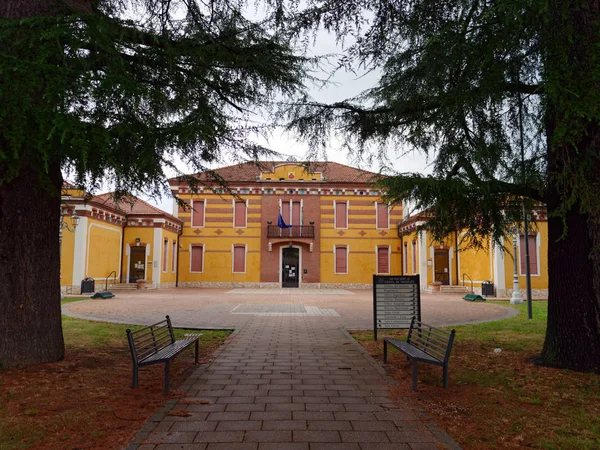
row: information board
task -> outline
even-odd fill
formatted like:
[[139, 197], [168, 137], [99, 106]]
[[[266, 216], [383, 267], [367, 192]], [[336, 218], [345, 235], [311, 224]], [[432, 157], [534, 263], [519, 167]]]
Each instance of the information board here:
[[383, 276], [373, 275], [373, 309], [374, 331], [374, 340], [377, 340], [377, 329], [408, 329], [414, 316], [421, 321], [420, 290], [420, 286], [419, 275], [407, 276]]

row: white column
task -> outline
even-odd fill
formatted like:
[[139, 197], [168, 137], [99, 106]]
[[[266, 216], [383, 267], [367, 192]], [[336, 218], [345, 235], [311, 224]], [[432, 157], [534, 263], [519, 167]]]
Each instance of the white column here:
[[419, 260], [420, 286], [421, 290], [427, 288], [428, 268], [427, 262], [428, 258], [427, 245], [427, 233], [424, 231], [420, 231], [418, 234]]
[[162, 241], [162, 229], [157, 227], [154, 230], [154, 238], [153, 243], [154, 247], [153, 254], [152, 285], [159, 286], [161, 282], [161, 273], [163, 244]]
[[87, 258], [87, 239], [89, 231], [89, 222], [87, 217], [81, 217], [78, 225], [75, 230], [74, 243], [73, 268], [72, 286], [80, 286], [82, 281], [86, 275], [85, 270]]
[[494, 245], [493, 268], [493, 279], [496, 290], [496, 292], [501, 293], [505, 293], [506, 289], [505, 265], [504, 250], [503, 246], [504, 240], [503, 238], [501, 242], [502, 243]]

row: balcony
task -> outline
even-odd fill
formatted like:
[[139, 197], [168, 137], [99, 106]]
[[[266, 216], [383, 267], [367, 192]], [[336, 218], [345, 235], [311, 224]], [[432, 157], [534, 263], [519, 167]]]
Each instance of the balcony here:
[[276, 225], [267, 225], [267, 238], [314, 238], [314, 225], [293, 225], [289, 228], [283, 229]]

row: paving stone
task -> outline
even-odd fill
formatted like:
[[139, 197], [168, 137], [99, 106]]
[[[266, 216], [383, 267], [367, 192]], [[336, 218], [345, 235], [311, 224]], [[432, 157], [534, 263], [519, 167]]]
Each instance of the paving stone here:
[[161, 444], [156, 446], [154, 450], [204, 450], [207, 448], [207, 444], [201, 444], [198, 443], [194, 444]]
[[212, 432], [204, 432], [198, 433], [193, 443], [231, 443], [242, 442], [244, 437], [244, 431], [224, 431], [222, 432], [216, 431]]
[[342, 431], [340, 430], [350, 431], [353, 429], [349, 421], [344, 421], [328, 420], [318, 421], [312, 420], [308, 422], [308, 431], [327, 430], [332, 430]]
[[251, 420], [292, 420], [292, 411], [269, 411], [267, 412], [253, 412], [249, 415]]
[[373, 431], [340, 431], [342, 442], [355, 442], [359, 443], [368, 442], [391, 442], [385, 432]]
[[397, 427], [393, 421], [352, 421], [352, 429], [355, 431], [398, 431]]
[[216, 422], [198, 421], [192, 422], [174, 422], [170, 430], [171, 431], [197, 431], [195, 432], [204, 431], [214, 431], [216, 427]]
[[309, 450], [309, 443], [260, 443], [258, 449], [259, 450]]
[[307, 422], [304, 420], [266, 420], [262, 422], [262, 430], [307, 430]]
[[250, 431], [246, 432], [245, 439], [246, 442], [292, 442], [292, 431], [284, 430], [285, 431], [278, 430], [276, 431]]
[[250, 417], [250, 412], [216, 412], [208, 414], [207, 421], [214, 421], [235, 420], [248, 420]]
[[293, 438], [294, 442], [321, 442], [319, 443], [328, 442], [342, 442], [338, 431], [293, 431]]
[[361, 447], [356, 443], [310, 443], [310, 450], [360, 450]]
[[266, 407], [265, 404], [245, 403], [247, 404], [227, 404], [225, 411], [227, 412], [234, 411], [242, 412], [243, 411], [253, 412], [254, 411], [264, 411]]
[[261, 430], [261, 421], [257, 420], [246, 420], [242, 421], [222, 421], [217, 424], [216, 431], [236, 431], [257, 430]]

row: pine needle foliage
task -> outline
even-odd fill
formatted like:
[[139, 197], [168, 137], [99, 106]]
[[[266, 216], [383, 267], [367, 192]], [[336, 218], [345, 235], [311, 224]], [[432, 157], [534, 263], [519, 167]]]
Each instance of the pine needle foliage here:
[[20, 20], [0, 18], [0, 95], [3, 105], [0, 112], [0, 183], [11, 182], [24, 165], [36, 161], [41, 183], [45, 180], [49, 163], [59, 161], [63, 171], [77, 184], [91, 189], [108, 180], [117, 192], [144, 192], [156, 195], [164, 192], [167, 167], [177, 171], [176, 161], [181, 161], [195, 171], [206, 171], [211, 163], [226, 155], [241, 159], [256, 159], [268, 150], [249, 142], [248, 135], [262, 130], [255, 114], [268, 109], [274, 100], [295, 95], [303, 89], [309, 59], [294, 54], [290, 41], [276, 30], [273, 16], [252, 22], [243, 16], [243, 3], [225, 0], [217, 2], [139, 0], [130, 2], [99, 0], [80, 3], [78, 8], [64, 6], [78, 3], [55, 1], [55, 8]]
[[[586, 212], [598, 213], [598, 188], [591, 168], [598, 167], [596, 154], [574, 161], [565, 156], [560, 172], [548, 173], [547, 152], [566, 146], [578, 145], [585, 132], [585, 121], [600, 122], [597, 56], [590, 58], [593, 64], [586, 73], [571, 74], [566, 47], [576, 32], [572, 11], [586, 8], [586, 2], [566, 2], [554, 12], [555, 5], [539, 0], [456, 1], [350, 0], [344, 1], [307, 1], [309, 8], [296, 11], [296, 32], [300, 34], [323, 29], [332, 32], [347, 46], [342, 65], [382, 71], [379, 83], [355, 98], [333, 104], [324, 104], [306, 99], [286, 110], [292, 128], [316, 146], [322, 146], [332, 135], [342, 135], [349, 150], [365, 155], [387, 151], [391, 156], [419, 151], [427, 156], [433, 168], [431, 175], [397, 173], [381, 182], [391, 201], [410, 201], [420, 209], [433, 212], [428, 225], [437, 237], [467, 228], [470, 243], [477, 246], [485, 242], [490, 233], [497, 243], [522, 217], [522, 200], [529, 210], [544, 202], [549, 182], [559, 187], [560, 205], [552, 214], [563, 215], [577, 202]], [[584, 53], [598, 51], [598, 23]], [[548, 136], [547, 125], [550, 118], [557, 121], [557, 131]], [[556, 105], [562, 109], [559, 117], [551, 111]]]

